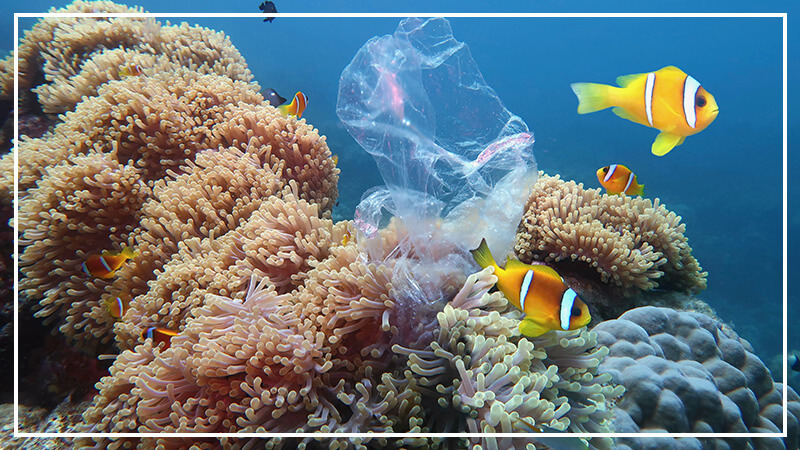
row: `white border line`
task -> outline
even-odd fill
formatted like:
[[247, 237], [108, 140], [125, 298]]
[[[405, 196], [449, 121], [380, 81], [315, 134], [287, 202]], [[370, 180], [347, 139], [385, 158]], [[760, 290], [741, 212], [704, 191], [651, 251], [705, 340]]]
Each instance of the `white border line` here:
[[273, 13], [269, 14], [261, 13], [15, 13], [15, 17], [39, 18], [44, 17], [134, 17], [197, 18], [258, 18], [262, 19], [266, 17], [287, 18], [403, 18], [410, 17], [431, 18], [436, 17], [459, 18], [782, 18], [786, 18], [787, 13], [654, 13], [650, 14], [638, 13]]
[[14, 93], [13, 97], [14, 101], [13, 109], [14, 121], [14, 141], [12, 146], [14, 165], [13, 195], [12, 200], [14, 223], [12, 230], [14, 237], [13, 257], [14, 277], [14, 304], [13, 313], [14, 321], [13, 325], [14, 347], [13, 351], [14, 367], [13, 381], [14, 385], [14, 417], [13, 432], [15, 436], [20, 435], [19, 426], [19, 374], [18, 357], [19, 351], [18, 347], [19, 337], [19, 257], [19, 235], [16, 228], [19, 223], [18, 210], [19, 176], [19, 168], [18, 153], [15, 148], [19, 138], [19, 85], [18, 81], [19, 67], [19, 21], [15, 13], [14, 28]]
[[788, 79], [788, 27], [786, 14], [782, 18], [783, 34], [783, 87], [783, 140], [783, 166], [782, 170], [783, 180], [783, 203], [783, 227], [782, 231], [783, 253], [782, 282], [783, 304], [783, 382], [782, 390], [783, 426], [784, 434], [788, 433], [788, 359], [788, 150], [788, 99], [787, 95]]
[[[788, 232], [787, 212], [788, 200], [787, 156], [788, 140], [787, 64], [788, 60], [787, 45], [787, 13], [574, 13], [334, 13], [275, 13], [269, 15], [278, 18], [394, 18], [417, 17], [480, 18], [781, 18], [783, 29], [783, 347], [783, 432], [759, 433], [571, 433], [545, 434], [549, 438], [577, 436], [586, 438], [597, 437], [685, 437], [708, 438], [763, 437], [787, 437], [788, 414], [787, 395], [788, 377], [787, 368], [788, 342], [787, 338], [788, 258], [787, 240]], [[14, 107], [14, 114], [14, 196], [13, 200], [14, 212], [14, 426], [14, 437], [60, 438], [93, 437], [117, 437], [138, 438], [167, 436], [193, 438], [263, 438], [270, 437], [293, 438], [351, 438], [360, 437], [383, 438], [424, 438], [435, 437], [446, 438], [543, 436], [536, 433], [316, 433], [41, 433], [19, 432], [19, 383], [18, 348], [19, 336], [18, 303], [19, 297], [18, 236], [18, 209], [19, 175], [18, 154], [15, 149], [19, 136], [18, 108]], [[19, 72], [19, 18], [79, 17], [229, 18], [265, 18], [265, 13], [98, 13], [87, 14], [66, 13], [14, 13], [14, 96], [15, 106], [19, 104], [18, 76]]]

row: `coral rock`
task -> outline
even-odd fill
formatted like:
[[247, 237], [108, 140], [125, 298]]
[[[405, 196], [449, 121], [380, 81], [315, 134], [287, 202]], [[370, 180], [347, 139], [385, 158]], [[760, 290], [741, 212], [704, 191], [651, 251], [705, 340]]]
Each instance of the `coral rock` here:
[[[752, 347], [726, 326], [703, 314], [695, 312], [681, 312], [667, 308], [643, 307], [629, 311], [616, 320], [605, 321], [594, 328], [599, 342], [609, 347], [609, 354], [599, 367], [601, 371], [609, 373], [614, 381], [626, 387], [626, 393], [617, 406], [615, 431], [634, 432], [644, 431], [737, 433], [742, 432], [777, 432], [782, 423], [782, 385], [773, 381], [764, 363], [751, 352]], [[743, 440], [758, 448], [797, 448], [798, 431], [796, 415], [800, 410], [800, 402], [796, 393], [789, 387], [789, 434], [784, 440], [740, 439], [714, 439], [717, 448], [739, 448]], [[619, 438], [620, 448], [638, 448], [646, 444], [648, 449], [655, 444], [651, 439]], [[660, 444], [673, 448], [694, 443], [679, 438], [670, 444], [665, 440]], [[630, 353], [633, 343], [651, 347], [650, 352], [639, 350], [638, 355]]]

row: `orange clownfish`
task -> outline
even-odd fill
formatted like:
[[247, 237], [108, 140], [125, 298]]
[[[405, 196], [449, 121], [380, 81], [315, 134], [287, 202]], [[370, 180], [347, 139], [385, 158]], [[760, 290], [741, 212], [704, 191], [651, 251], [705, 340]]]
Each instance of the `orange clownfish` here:
[[163, 351], [170, 347], [170, 341], [171, 337], [176, 336], [178, 332], [165, 328], [159, 327], [149, 327], [142, 332], [142, 339], [152, 339], [154, 342], [154, 347], [157, 347], [164, 343]]
[[125, 247], [121, 252], [103, 251], [101, 255], [91, 255], [82, 265], [82, 269], [87, 275], [106, 279], [114, 276], [116, 272], [126, 261], [135, 257], [137, 253], [129, 247]]
[[553, 269], [545, 265], [530, 265], [509, 257], [503, 270], [493, 258], [484, 238], [479, 247], [471, 252], [476, 262], [483, 268], [490, 266], [494, 267], [495, 274], [498, 278], [497, 287], [512, 304], [524, 312], [525, 316], [519, 326], [521, 331], [525, 336], [536, 337], [552, 330], [574, 330], [585, 326], [592, 320], [587, 306], [577, 295], [575, 291], [567, 286], [559, 274]]
[[111, 316], [116, 319], [120, 319], [124, 315], [128, 308], [128, 302], [124, 300], [120, 297], [116, 297], [113, 299], [108, 299], [105, 305]]
[[613, 164], [612, 165], [603, 167], [596, 172], [599, 182], [606, 190], [608, 194], [613, 195], [624, 193], [628, 195], [633, 195], [644, 196], [644, 185], [639, 184], [637, 177], [630, 169], [623, 165]]
[[308, 97], [304, 94], [302, 92], [298, 91], [295, 95], [291, 103], [287, 105], [285, 104], [278, 106], [278, 109], [285, 115], [295, 115], [299, 118], [302, 118], [302, 115], [307, 105]]
[[132, 64], [130, 65], [124, 66], [119, 70], [118, 74], [120, 78], [123, 78], [133, 76], [138, 76], [143, 74], [143, 69], [137, 64]]
[[655, 128], [661, 131], [652, 145], [651, 152], [658, 156], [663, 156], [675, 147], [682, 144], [686, 136], [695, 134], [705, 129], [718, 116], [718, 107], [714, 97], [703, 88], [699, 82], [676, 67], [668, 66], [654, 72], [619, 76], [616, 81], [620, 87], [591, 83], [574, 83], [570, 86], [579, 99], [578, 114], [585, 114], [611, 107], [613, 112], [621, 117], [643, 125]]

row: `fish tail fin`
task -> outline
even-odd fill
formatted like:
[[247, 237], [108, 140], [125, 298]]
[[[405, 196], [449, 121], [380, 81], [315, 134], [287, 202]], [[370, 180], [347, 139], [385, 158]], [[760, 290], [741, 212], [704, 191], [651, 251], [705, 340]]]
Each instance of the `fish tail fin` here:
[[644, 192], [645, 184], [644, 186], [643, 184], [639, 186], [638, 193], [636, 193], [640, 196], [644, 197]]
[[277, 108], [284, 116], [289, 115], [289, 107], [292, 105], [288, 105], [284, 104], [283, 105], [279, 105]]
[[130, 247], [124, 247], [120, 254], [126, 258], [131, 259], [137, 256], [137, 252]]
[[593, 83], [573, 83], [570, 85], [579, 100], [578, 111], [579, 114], [586, 114], [608, 108], [612, 106], [609, 93], [613, 86]]
[[483, 238], [478, 248], [470, 251], [474, 258], [481, 268], [485, 268], [491, 266], [498, 268], [497, 264], [490, 251], [486, 242], [485, 238]]

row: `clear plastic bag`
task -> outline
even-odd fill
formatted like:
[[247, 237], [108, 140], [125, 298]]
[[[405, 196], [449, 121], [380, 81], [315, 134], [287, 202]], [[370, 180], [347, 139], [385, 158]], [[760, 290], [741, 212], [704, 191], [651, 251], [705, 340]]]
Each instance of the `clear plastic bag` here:
[[337, 113], [355, 140], [375, 158], [386, 186], [366, 192], [355, 212], [356, 227], [367, 237], [373, 237], [386, 222], [384, 210], [402, 222], [419, 264], [434, 264], [446, 254], [453, 271], [472, 269], [473, 263], [466, 250], [477, 247], [483, 237], [495, 253], [501, 255], [509, 252], [537, 171], [531, 148], [535, 139], [524, 121], [507, 110], [493, 89], [486, 84], [466, 44], [456, 41], [447, 19], [408, 18], [402, 21], [394, 34], [370, 39], [359, 51], [343, 72], [340, 80]]

